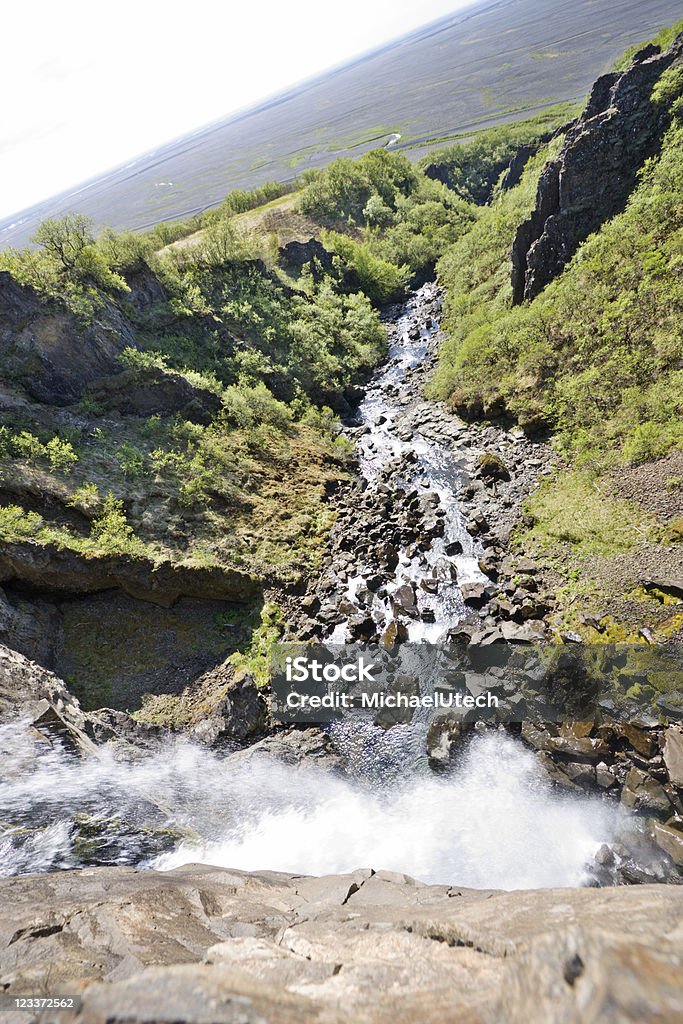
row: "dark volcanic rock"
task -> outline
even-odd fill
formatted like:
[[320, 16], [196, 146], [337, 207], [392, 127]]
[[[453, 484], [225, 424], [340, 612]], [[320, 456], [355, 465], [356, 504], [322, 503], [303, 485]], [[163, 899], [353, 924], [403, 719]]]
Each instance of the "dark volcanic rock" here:
[[0, 272], [0, 366], [22, 385], [29, 394], [39, 402], [65, 406], [76, 402], [82, 395], [88, 383], [102, 376], [114, 373], [120, 369], [119, 358], [125, 347], [138, 347], [131, 325], [112, 301], [105, 300], [104, 307], [90, 325], [84, 327], [76, 317], [55, 305], [45, 304], [33, 290], [17, 285], [6, 272]]
[[126, 272], [126, 282], [131, 290], [125, 298], [137, 313], [143, 313], [166, 302], [168, 297], [155, 272], [142, 260], [140, 263]]
[[314, 279], [321, 278], [321, 270], [327, 273], [331, 273], [333, 268], [333, 255], [322, 244], [319, 240], [312, 238], [305, 242], [291, 241], [279, 250], [279, 257], [280, 265], [287, 271], [295, 276], [299, 275], [305, 266], [310, 266]]
[[19, 582], [38, 592], [94, 593], [119, 588], [134, 597], [167, 607], [183, 596], [244, 602], [255, 596], [259, 590], [258, 582], [241, 571], [216, 566], [207, 568], [177, 565], [168, 561], [155, 563], [146, 557], [122, 555], [96, 555], [77, 552], [50, 544], [42, 545], [28, 541], [15, 543], [0, 542], [0, 583]]
[[665, 55], [652, 47], [642, 50], [625, 72], [606, 75], [595, 84], [588, 106], [576, 125], [569, 130], [560, 156], [547, 165], [539, 181], [536, 208], [529, 219], [518, 230], [512, 249], [512, 283], [515, 302], [532, 299], [551, 281], [559, 275], [582, 241], [623, 208], [635, 184], [637, 172], [647, 158], [656, 153], [669, 123], [669, 116], [651, 101], [652, 88], [663, 72], [683, 57], [683, 38], [682, 34]]
[[180, 413], [186, 419], [208, 425], [221, 408], [221, 400], [214, 392], [193, 385], [183, 376], [174, 372], [152, 367], [144, 369], [130, 369], [99, 379], [89, 388], [89, 396], [95, 400], [105, 412], [116, 411], [125, 415], [145, 417], [155, 414], [165, 414]]
[[206, 675], [214, 677], [224, 673], [229, 681], [228, 689], [224, 698], [212, 711], [210, 715], [201, 719], [190, 731], [193, 738], [210, 745], [227, 738], [243, 742], [265, 734], [268, 722], [267, 706], [263, 697], [252, 677], [248, 676], [238, 681], [233, 681], [231, 669], [227, 664]]

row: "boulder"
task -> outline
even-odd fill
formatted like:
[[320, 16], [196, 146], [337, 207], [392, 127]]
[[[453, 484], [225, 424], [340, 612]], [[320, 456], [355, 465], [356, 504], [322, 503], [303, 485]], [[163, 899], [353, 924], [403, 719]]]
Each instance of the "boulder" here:
[[491, 452], [484, 452], [479, 456], [478, 463], [479, 474], [484, 480], [499, 481], [510, 481], [510, 470], [502, 458], [497, 453]]
[[664, 743], [663, 756], [669, 779], [675, 786], [683, 788], [683, 730], [679, 727], [669, 726], [664, 733]]
[[163, 730], [137, 722], [127, 714], [107, 711], [88, 713], [83, 711], [78, 700], [72, 695], [59, 677], [5, 646], [0, 644], [0, 724], [8, 724], [23, 720], [37, 736], [66, 747], [83, 756], [91, 755], [96, 749], [96, 745], [112, 740], [130, 742], [138, 749], [153, 743]]
[[622, 792], [621, 801], [624, 806], [632, 810], [648, 812], [658, 817], [669, 817], [673, 809], [670, 799], [662, 786], [646, 772], [633, 766], [627, 775]]
[[541, 621], [531, 620], [521, 625], [511, 622], [503, 622], [500, 627], [503, 638], [509, 643], [519, 643], [528, 644], [537, 643], [545, 639], [546, 633], [546, 629], [545, 624]]
[[679, 822], [674, 823], [679, 827], [675, 827], [672, 823], [663, 824], [660, 822], [654, 821], [652, 825], [652, 834], [654, 839], [657, 844], [674, 862], [678, 867], [683, 868], [683, 823]]
[[649, 578], [643, 582], [643, 586], [646, 591], [661, 591], [676, 598], [683, 599], [683, 577], [668, 576], [664, 577], [659, 577]]
[[408, 630], [405, 624], [393, 619], [384, 630], [381, 636], [381, 644], [386, 649], [391, 651], [395, 646], [408, 640]]
[[414, 615], [416, 612], [416, 594], [413, 584], [407, 583], [401, 585], [392, 593], [391, 597], [392, 603], [398, 612], [403, 612], [409, 615]]
[[203, 717], [189, 729], [190, 735], [201, 742], [211, 745], [226, 739], [242, 742], [251, 741], [265, 733], [268, 723], [268, 709], [262, 693], [250, 675], [236, 681], [232, 677], [232, 672], [229, 666], [225, 664], [221, 669], [215, 670], [198, 680], [197, 686], [210, 682], [210, 677], [223, 672], [228, 676], [227, 692], [206, 717]]
[[489, 595], [486, 586], [480, 583], [463, 583], [460, 587], [464, 603], [469, 607], [480, 608], [487, 602]]

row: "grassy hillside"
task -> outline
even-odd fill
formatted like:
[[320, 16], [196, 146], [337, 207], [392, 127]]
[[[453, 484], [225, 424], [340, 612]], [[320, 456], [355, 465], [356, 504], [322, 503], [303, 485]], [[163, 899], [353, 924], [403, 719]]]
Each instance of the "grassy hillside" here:
[[[34, 398], [44, 367], [20, 345], [5, 346], [0, 355], [13, 397], [0, 436], [0, 536], [10, 542], [28, 538], [91, 555], [107, 551], [201, 565], [242, 567], [265, 582], [288, 583], [313, 567], [331, 523], [324, 495], [347, 470], [349, 451], [337, 434], [337, 418], [384, 352], [385, 336], [378, 309], [437, 267], [446, 291], [446, 340], [431, 391], [467, 416], [513, 418], [528, 430], [552, 433], [559, 457], [573, 469], [544, 488], [528, 507], [530, 532], [519, 541], [560, 567], [570, 597], [598, 598], [585, 559], [613, 557], [641, 543], [667, 545], [677, 530], [614, 492], [613, 469], [664, 457], [681, 449], [683, 392], [681, 319], [683, 82], [675, 69], [656, 84], [652, 102], [671, 123], [659, 155], [646, 163], [627, 208], [583, 244], [564, 272], [532, 302], [513, 307], [509, 250], [517, 229], [534, 207], [538, 182], [546, 162], [561, 151], [564, 130], [580, 109], [563, 104], [524, 121], [483, 131], [412, 164], [402, 154], [381, 149], [304, 174], [296, 191], [273, 183], [253, 192], [231, 192], [218, 209], [184, 224], [160, 225], [144, 234], [105, 232], [96, 238], [84, 217], [46, 221], [36, 235], [37, 248], [3, 252], [0, 266], [39, 300], [39, 342], [63, 330], [86, 350], [118, 338], [106, 367], [89, 376], [76, 397]], [[73, 347], [64, 357], [71, 368], [79, 362]]]
[[563, 274], [531, 303], [513, 308], [509, 283], [509, 244], [515, 229], [531, 210], [543, 153], [527, 168], [522, 184], [497, 200], [468, 235], [444, 257], [439, 268], [449, 292], [447, 321], [451, 337], [443, 353], [433, 391], [466, 411], [480, 413], [507, 411], [525, 425], [544, 425], [556, 434], [559, 450], [581, 463], [602, 466], [618, 461], [635, 462], [661, 456], [683, 441], [680, 411], [683, 400], [681, 315], [683, 311], [683, 294], [677, 274], [683, 260], [683, 104], [680, 100], [683, 84], [679, 71], [673, 71], [657, 87], [657, 101], [670, 109], [674, 119], [660, 156], [647, 164], [626, 211], [609, 222], [583, 245]]
[[[681, 499], [680, 454], [683, 443], [683, 290], [679, 276], [683, 262], [683, 75], [676, 65], [662, 75], [652, 91], [653, 116], [669, 124], [660, 152], [643, 166], [626, 208], [583, 243], [564, 271], [532, 301], [515, 307], [510, 283], [512, 239], [535, 205], [538, 179], [547, 159], [557, 156], [563, 140], [558, 137], [528, 163], [518, 186], [498, 194], [472, 227], [440, 260], [438, 270], [447, 290], [446, 340], [431, 394], [448, 401], [466, 417], [507, 417], [533, 432], [544, 431], [551, 436], [563, 469], [527, 503], [528, 529], [518, 537], [520, 547], [547, 561], [566, 600], [564, 621], [594, 640], [595, 630], [580, 625], [582, 609], [611, 610], [624, 621], [606, 634], [615, 639], [637, 634], [637, 624], [648, 620], [648, 604], [667, 602], [635, 588], [632, 580], [658, 574], [676, 576], [683, 566], [679, 548]], [[680, 25], [655, 40], [666, 46], [672, 41]]]

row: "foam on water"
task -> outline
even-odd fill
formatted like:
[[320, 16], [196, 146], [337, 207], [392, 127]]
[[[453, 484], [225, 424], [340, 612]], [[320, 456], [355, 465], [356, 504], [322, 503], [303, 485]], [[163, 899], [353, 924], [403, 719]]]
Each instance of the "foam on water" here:
[[[248, 870], [268, 869], [313, 874], [342, 872], [365, 866], [403, 871], [425, 881], [480, 887], [515, 888], [582, 885], [586, 866], [602, 843], [610, 843], [625, 824], [619, 809], [605, 800], [562, 796], [553, 790], [534, 754], [503, 732], [476, 735], [450, 775], [434, 776], [416, 754], [423, 747], [411, 730], [399, 728], [360, 739], [356, 730], [346, 751], [358, 773], [345, 777], [312, 764], [291, 766], [263, 753], [222, 757], [184, 740], [122, 761], [107, 747], [87, 759], [40, 742], [34, 748], [25, 727], [0, 728], [0, 874], [5, 875], [98, 863], [144, 864], [165, 870], [194, 861]], [[82, 813], [101, 823], [115, 817], [122, 831], [115, 831], [115, 855], [90, 857], [73, 842], [75, 822]], [[160, 856], [145, 856], [144, 840], [152, 829], [165, 834]], [[179, 829], [187, 838], [166, 835], [166, 829]]]
[[[263, 763], [251, 767], [248, 778], [222, 779], [223, 793], [243, 808], [238, 827], [228, 826], [222, 836], [205, 843], [182, 843], [175, 851], [159, 858], [154, 865], [165, 870], [195, 861], [252, 870], [262, 868], [311, 874], [344, 872], [359, 867], [383, 868], [406, 872], [424, 881], [479, 887], [522, 888], [582, 885], [586, 865], [602, 843], [611, 841], [618, 826], [618, 810], [599, 800], [561, 798], [552, 791], [533, 754], [504, 734], [491, 734], [475, 738], [458, 770], [446, 778], [421, 774], [380, 789], [309, 768], [297, 770]], [[261, 805], [254, 799], [259, 791], [264, 796]]]

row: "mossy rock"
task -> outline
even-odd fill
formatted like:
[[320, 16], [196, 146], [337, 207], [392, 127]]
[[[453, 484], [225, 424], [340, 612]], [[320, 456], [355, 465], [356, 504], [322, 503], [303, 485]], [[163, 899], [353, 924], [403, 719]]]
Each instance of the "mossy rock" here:
[[506, 464], [501, 457], [495, 453], [485, 452], [479, 456], [478, 462], [479, 472], [482, 478], [493, 480], [502, 480], [506, 481], [510, 479], [510, 472]]

